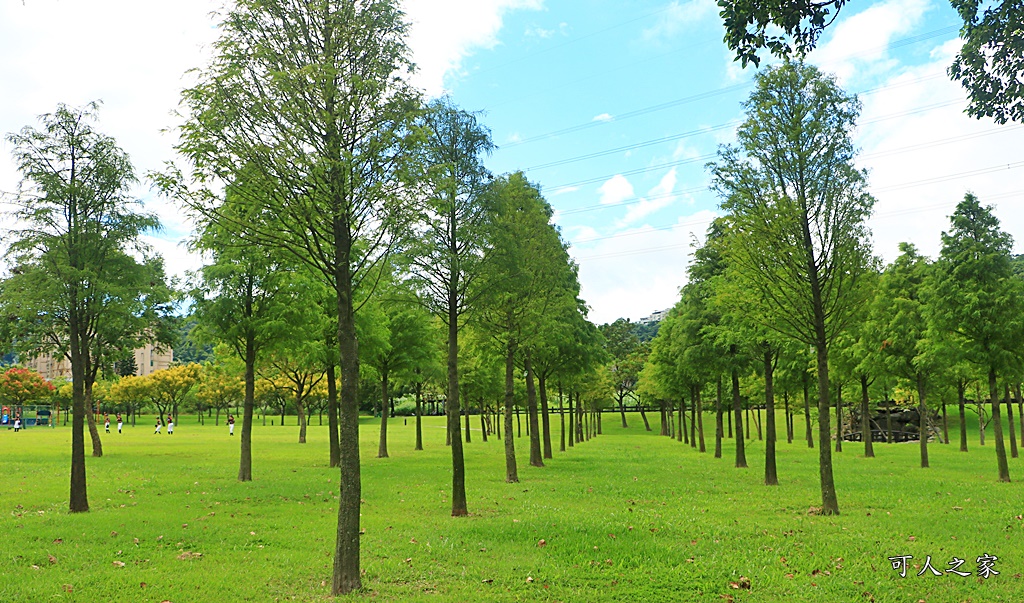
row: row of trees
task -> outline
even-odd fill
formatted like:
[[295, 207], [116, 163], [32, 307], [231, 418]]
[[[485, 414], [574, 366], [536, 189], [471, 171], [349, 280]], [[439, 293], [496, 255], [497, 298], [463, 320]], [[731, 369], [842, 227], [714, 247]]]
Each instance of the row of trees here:
[[[587, 319], [575, 268], [540, 191], [520, 173], [494, 177], [482, 164], [493, 143], [476, 117], [444, 99], [428, 102], [406, 80], [413, 68], [406, 43], [407, 24], [396, 2], [241, 0], [223, 15], [213, 61], [198, 73], [197, 85], [183, 92], [184, 120], [177, 149], [190, 165], [151, 175], [161, 192], [185, 205], [198, 225], [190, 246], [208, 260], [189, 285], [194, 342], [221, 345], [218, 361], [206, 369], [187, 364], [146, 377], [124, 376], [106, 395], [123, 403], [146, 401], [162, 413], [175, 413], [193, 387], [195, 399], [219, 409], [236, 391], [241, 372], [242, 422], [238, 479], [252, 480], [251, 428], [260, 379], [290, 394], [304, 442], [307, 405], [326, 388], [331, 465], [342, 468], [333, 591], [340, 594], [360, 587], [359, 546], [360, 473], [358, 435], [361, 382], [379, 382], [381, 419], [378, 456], [386, 456], [389, 401], [395, 380], [420, 392], [424, 382], [443, 383], [452, 457], [452, 516], [467, 515], [461, 410], [473, 404], [484, 414], [501, 409], [506, 434], [511, 433], [517, 379], [525, 382], [531, 465], [552, 455], [549, 395], [555, 385], [574, 413], [576, 439], [583, 435], [584, 409], [599, 403], [610, 382], [596, 370], [605, 357], [600, 334]], [[170, 343], [173, 293], [159, 259], [141, 240], [160, 226], [128, 193], [136, 181], [128, 156], [111, 139], [92, 129], [96, 105], [78, 109], [63, 107], [10, 138], [23, 179], [15, 217], [23, 227], [8, 237], [12, 275], [1, 284], [0, 301], [7, 316], [4, 336], [21, 356], [55, 353], [71, 360], [73, 392], [71, 512], [88, 511], [83, 434], [88, 421], [97, 456], [101, 449], [91, 409], [97, 377], [144, 342]], [[506, 481], [519, 481], [513, 437], [505, 437]], [[447, 371], [437, 371], [438, 357], [446, 357]]]
[[[988, 386], [999, 480], [1010, 481], [1000, 417], [999, 379], [1018, 384], [1024, 371], [1024, 355], [1017, 344], [1022, 334], [1024, 281], [1012, 271], [1011, 241], [989, 209], [969, 193], [955, 210], [937, 262], [922, 257], [911, 244], [902, 244], [900, 258], [882, 270], [872, 254], [866, 222], [874, 201], [866, 190], [866, 173], [854, 167], [855, 153], [849, 137], [860, 109], [856, 98], [845, 94], [830, 77], [807, 65], [787, 62], [757, 75], [757, 89], [746, 103], [747, 117], [737, 132], [737, 144], [725, 146], [710, 169], [726, 215], [712, 223], [703, 246], [697, 250], [681, 298], [659, 330], [643, 373], [642, 388], [658, 399], [675, 404], [689, 399], [699, 422], [702, 391], [716, 385], [716, 456], [721, 456], [723, 378], [731, 382], [736, 441], [736, 467], [747, 467], [742, 435], [741, 380], [756, 370], [766, 410], [765, 484], [778, 484], [775, 460], [775, 403], [778, 390], [786, 397], [787, 432], [792, 431], [789, 396], [803, 391], [808, 445], [813, 446], [810, 423], [809, 384], [816, 377], [822, 513], [839, 513], [832, 472], [830, 409], [836, 408], [836, 448], [842, 449], [842, 392], [854, 382], [861, 388], [860, 427], [867, 457], [873, 456], [869, 400], [872, 384], [884, 395], [900, 386], [917, 394], [920, 422], [921, 466], [928, 467], [929, 398], [933, 394], [946, 401], [950, 389], [959, 395], [962, 447], [966, 452], [964, 418], [965, 390], [978, 378]], [[1006, 409], [1013, 426], [1008, 384]]]

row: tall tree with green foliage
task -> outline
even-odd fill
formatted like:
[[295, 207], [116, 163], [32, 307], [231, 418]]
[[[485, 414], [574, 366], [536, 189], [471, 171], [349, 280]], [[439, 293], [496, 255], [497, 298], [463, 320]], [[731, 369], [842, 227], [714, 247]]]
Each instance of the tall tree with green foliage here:
[[[518, 172], [495, 180], [490, 191], [494, 209], [487, 237], [491, 245], [484, 257], [484, 273], [479, 285], [481, 289], [479, 321], [482, 329], [488, 331], [504, 352], [506, 364], [505, 427], [507, 433], [511, 433], [514, 404], [513, 375], [517, 358], [521, 358], [527, 381], [527, 404], [530, 435], [530, 465], [544, 467], [536, 394], [536, 390], [530, 384], [534, 377], [532, 359], [534, 348], [543, 342], [542, 334], [559, 307], [576, 301], [578, 283], [564, 243], [557, 230], [550, 222], [553, 211], [535, 186], [528, 182], [523, 174]], [[519, 481], [512, 438], [506, 437], [506, 481]]]
[[611, 323], [605, 324], [599, 327], [606, 343], [606, 349], [611, 359], [608, 368], [612, 380], [615, 384], [615, 396], [623, 428], [628, 428], [625, 410], [625, 399], [630, 398], [635, 398], [635, 391], [642, 366], [643, 347], [635, 331], [635, 325], [627, 319], [620, 318]]
[[423, 301], [444, 323], [448, 330], [448, 388], [446, 404], [452, 456], [452, 516], [468, 515], [465, 484], [465, 462], [461, 438], [458, 365], [459, 349], [459, 332], [471, 307], [475, 281], [479, 278], [484, 232], [488, 211], [484, 193], [491, 176], [481, 161], [493, 147], [489, 131], [470, 113], [456, 107], [447, 99], [440, 99], [428, 106], [420, 119], [419, 130], [423, 139], [418, 148], [418, 182], [420, 197], [418, 232], [410, 247], [411, 267]]
[[903, 380], [917, 391], [920, 420], [920, 462], [922, 469], [929, 466], [927, 443], [928, 437], [928, 414], [927, 395], [934, 377], [939, 368], [930, 338], [931, 332], [927, 299], [932, 265], [920, 255], [912, 244], [902, 242], [899, 247], [901, 254], [883, 273], [874, 305], [875, 314], [874, 319], [878, 327], [877, 336], [882, 339], [877, 342], [885, 367], [889, 373]]
[[431, 317], [414, 298], [390, 287], [377, 312], [378, 326], [381, 330], [381, 341], [368, 350], [365, 362], [376, 370], [380, 380], [382, 409], [378, 450], [378, 458], [388, 458], [387, 431], [392, 382], [395, 378], [412, 379], [417, 369], [423, 369], [431, 361], [434, 351], [435, 339], [434, 335], [435, 327]]
[[737, 133], [737, 143], [720, 149], [718, 161], [711, 165], [715, 188], [722, 198], [733, 236], [728, 247], [728, 257], [773, 317], [770, 328], [816, 349], [818, 378], [819, 470], [823, 514], [837, 514], [839, 510], [834, 484], [830, 445], [828, 354], [831, 343], [846, 328], [857, 307], [865, 301], [856, 283], [870, 265], [869, 232], [865, 223], [875, 201], [866, 191], [866, 175], [854, 166], [855, 150], [850, 136], [861, 108], [856, 98], [843, 92], [834, 80], [810, 65], [786, 63], [758, 74], [756, 90], [745, 104], [747, 116]]
[[[13, 156], [22, 178], [11, 215], [18, 224], [6, 237], [12, 276], [3, 283], [0, 299], [5, 315], [17, 320], [5, 321], [11, 340], [18, 342], [24, 355], [56, 353], [69, 359], [72, 372], [72, 443], [69, 510], [74, 513], [88, 511], [84, 441], [90, 390], [100, 367], [114, 359], [106, 351], [151, 337], [153, 307], [144, 295], [154, 292], [152, 302], [160, 302], [160, 290], [151, 279], [163, 277], [158, 260], [139, 262], [134, 254], [149, 255], [138, 237], [159, 227], [156, 217], [141, 212], [138, 203], [128, 194], [136, 179], [128, 156], [113, 139], [93, 129], [97, 103], [75, 109], [60, 104], [55, 112], [41, 116], [39, 129], [28, 126], [6, 138], [14, 147]], [[97, 433], [93, 438], [95, 454], [100, 451]]]
[[[395, 0], [321, 0], [301, 3], [284, 0], [240, 0], [223, 15], [211, 64], [199, 71], [198, 84], [183, 93], [188, 112], [179, 149], [193, 164], [191, 181], [171, 170], [160, 183], [194, 208], [267, 247], [283, 250], [308, 265], [334, 293], [341, 375], [340, 408], [340, 494], [332, 593], [343, 594], [361, 588], [359, 549], [361, 489], [358, 423], [359, 356], [356, 331], [357, 289], [372, 292], [379, 271], [373, 270], [405, 235], [412, 192], [407, 175], [411, 158], [412, 124], [419, 96], [405, 80], [411, 69], [405, 17]], [[260, 220], [239, 222], [219, 212], [220, 199], [210, 188], [217, 182], [232, 183]]]
[[986, 372], [992, 415], [999, 481], [1011, 481], [1002, 427], [997, 379], [1000, 373], [1016, 367], [1019, 360], [1016, 354], [1024, 327], [1024, 307], [1021, 282], [1014, 277], [1011, 262], [1012, 237], [1001, 230], [991, 207], [983, 206], [975, 195], [968, 193], [958, 205], [951, 218], [950, 230], [942, 233], [942, 249], [936, 266], [934, 315], [937, 327], [961, 335], [964, 355], [972, 363]]
[[[193, 248], [208, 255], [211, 261], [197, 272], [191, 295], [193, 302], [193, 316], [196, 322], [192, 335], [201, 344], [223, 343], [229, 347], [244, 365], [244, 395], [243, 400], [238, 481], [252, 481], [252, 421], [255, 405], [256, 367], [272, 346], [292, 332], [295, 293], [291, 267], [244, 237], [237, 237], [233, 230], [214, 220], [205, 220], [192, 243]], [[229, 190], [228, 202], [219, 211], [240, 221], [246, 219], [247, 210]]]

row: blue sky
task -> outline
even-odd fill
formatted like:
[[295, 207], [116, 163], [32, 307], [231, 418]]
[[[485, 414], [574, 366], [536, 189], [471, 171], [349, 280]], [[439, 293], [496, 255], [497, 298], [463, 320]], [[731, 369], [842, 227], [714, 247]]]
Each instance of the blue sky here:
[[[488, 163], [496, 173], [522, 169], [543, 189], [582, 269], [583, 294], [592, 307], [592, 318], [602, 323], [623, 315], [635, 319], [673, 304], [694, 244], [716, 212], [717, 200], [707, 188], [706, 164], [721, 143], [730, 141], [752, 84], [753, 68], [740, 69], [724, 46], [718, 9], [711, 0], [680, 2], [557, 1], [507, 14], [495, 45], [468, 58], [445, 78], [445, 86], [456, 101], [471, 110], [481, 110], [499, 148]], [[1004, 154], [990, 149], [983, 158], [974, 156], [975, 148], [994, 142], [1010, 152], [1022, 141], [1021, 132], [965, 118], [963, 93], [943, 75], [956, 44], [959, 20], [947, 2], [907, 1], [869, 2], [853, 0], [809, 60], [838, 75], [847, 90], [863, 93], [865, 125], [853, 134], [865, 153], [877, 154], [861, 163], [879, 177], [871, 179], [880, 201], [875, 231], [878, 253], [891, 260], [901, 239], [910, 237], [926, 253], [937, 253], [940, 232], [953, 205], [968, 187], [999, 193], [1016, 190], [1011, 181], [1021, 173], [998, 179], [968, 176], [945, 183], [906, 185], [1004, 163]], [[927, 159], [937, 149], [954, 169], [938, 166]], [[1020, 231], [1021, 211], [1001, 216]], [[1005, 208], [1021, 205], [1020, 195], [1002, 203]], [[915, 220], [927, 218], [911, 229], [905, 219]], [[1005, 157], [1005, 164], [1024, 157]]]
[[[581, 284], [594, 321], [607, 322], [621, 316], [636, 319], [675, 303], [692, 249], [716, 213], [717, 201], [707, 189], [705, 164], [721, 144], [730, 142], [752, 82], [753, 69], [740, 70], [721, 41], [722, 27], [713, 0], [409, 0], [404, 4], [413, 24], [410, 43], [420, 70], [415, 82], [431, 94], [448, 93], [464, 108], [480, 112], [498, 147], [487, 163], [495, 174], [522, 169], [544, 192], [580, 266]], [[940, 235], [956, 202], [969, 189], [994, 206], [1007, 231], [1024, 238], [1023, 132], [1018, 125], [1001, 126], [965, 117], [964, 93], [944, 73], [957, 49], [957, 18], [946, 0], [851, 0], [810, 60], [838, 77], [847, 90], [862, 93], [863, 117], [854, 135], [878, 202], [871, 225], [878, 254], [891, 261], [901, 240], [913, 241], [925, 254], [937, 254]], [[55, 0], [0, 3], [0, 133], [17, 130], [62, 101], [74, 105], [103, 98], [100, 127], [128, 149], [141, 174], [173, 159], [173, 136], [160, 132], [175, 125], [173, 112], [188, 69], [203, 65], [215, 34], [207, 0], [141, 4], [134, 0], [96, 0], [87, 6]], [[178, 209], [140, 185], [139, 194], [161, 217], [167, 229], [149, 240], [178, 275], [201, 261], [178, 246], [191, 227]], [[17, 180], [6, 143], [0, 143], [0, 191], [13, 191]]]

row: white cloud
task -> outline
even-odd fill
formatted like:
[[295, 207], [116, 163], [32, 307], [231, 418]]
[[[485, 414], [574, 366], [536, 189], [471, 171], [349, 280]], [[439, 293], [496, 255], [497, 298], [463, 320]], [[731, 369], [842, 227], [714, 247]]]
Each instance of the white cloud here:
[[677, 183], [677, 168], [672, 168], [662, 178], [657, 185], [648, 192], [647, 196], [630, 205], [624, 217], [617, 223], [621, 227], [626, 226], [634, 223], [653, 213], [670, 205], [675, 201], [676, 197], [673, 193]]
[[[164, 162], [174, 158], [174, 135], [160, 132], [177, 126], [175, 115], [182, 89], [191, 83], [187, 71], [207, 64], [218, 32], [210, 13], [219, 4], [204, 0], [178, 0], [174, 2], [140, 2], [133, 0], [97, 0], [90, 2], [33, 1], [0, 3], [0, 136], [37, 123], [37, 115], [53, 111], [60, 102], [76, 107], [101, 98], [98, 130], [115, 138], [130, 155], [139, 175], [162, 168]], [[460, 69], [463, 60], [473, 52], [495, 46], [504, 16], [513, 10], [542, 8], [543, 0], [405, 0], [405, 7], [412, 24], [409, 43], [419, 70], [415, 81], [432, 95], [443, 91], [445, 78]], [[154, 247], [164, 252], [170, 273], [198, 267], [199, 259], [176, 247], [176, 239], [189, 233], [193, 226], [175, 205], [153, 196], [145, 183], [134, 192], [162, 219], [167, 231], [152, 239]], [[0, 139], [0, 193], [15, 191], [19, 177], [10, 158], [10, 145]]]
[[549, 197], [554, 197], [575, 192], [581, 189], [579, 186], [565, 186], [554, 189], [552, 192], [545, 194]]
[[592, 118], [592, 122], [608, 122], [613, 120], [613, 116], [608, 113], [602, 113]]
[[834, 27], [829, 38], [810, 55], [810, 59], [824, 70], [836, 74], [842, 82], [848, 81], [855, 75], [861, 78], [895, 67], [898, 63], [890, 58], [887, 47], [896, 36], [910, 32], [920, 23], [929, 6], [928, 0], [889, 0], [877, 3], [862, 11], [845, 18]]
[[629, 180], [620, 174], [617, 174], [599, 187], [598, 190], [600, 198], [598, 203], [605, 205], [616, 204], [631, 198], [635, 197], [634, 189]]
[[597, 240], [593, 237], [576, 237], [579, 243], [572, 246], [571, 253], [580, 265], [581, 296], [593, 308], [590, 319], [598, 323], [609, 322], [621, 317], [638, 319], [654, 311], [671, 307], [678, 299], [678, 290], [685, 282], [685, 268], [692, 261], [693, 243], [703, 241], [707, 227], [718, 214], [706, 210], [681, 216], [668, 228], [657, 229], [650, 226], [631, 228]]
[[498, 44], [498, 33], [501, 29], [504, 15], [510, 11], [525, 9], [537, 10], [542, 8], [544, 0], [406, 0], [404, 7], [412, 25], [408, 41], [419, 69], [413, 81], [433, 97], [444, 93], [446, 78], [461, 71], [463, 60], [479, 49], [490, 49]]
[[657, 15], [657, 24], [641, 32], [641, 40], [650, 43], [658, 43], [675, 36], [685, 31], [693, 25], [712, 15], [718, 17], [718, 8], [715, 0], [691, 0], [683, 2], [674, 0], [668, 6], [665, 11]]

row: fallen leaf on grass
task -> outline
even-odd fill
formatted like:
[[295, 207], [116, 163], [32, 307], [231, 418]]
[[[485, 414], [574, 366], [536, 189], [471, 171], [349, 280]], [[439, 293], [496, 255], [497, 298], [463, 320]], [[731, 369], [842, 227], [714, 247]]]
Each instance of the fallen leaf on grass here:
[[63, 586], [63, 590], [68, 593], [72, 593], [73, 591], [73, 586], [69, 584], [64, 584]]
[[126, 564], [124, 562], [117, 560], [116, 560], [112, 562], [113, 565], [117, 567], [125, 567]]
[[493, 583], [493, 579], [487, 578], [489, 579], [483, 579], [482, 582], [488, 584]]
[[54, 545], [55, 544], [60, 544], [64, 541], [60, 538], [57, 538], [53, 540]]
[[406, 558], [405, 561], [405, 563], [410, 563], [412, 562], [412, 558]]
[[111, 531], [110, 536], [112, 537], [116, 537], [118, 534], [119, 533], [115, 531]]
[[743, 589], [747, 590], [751, 589], [751, 584], [750, 579], [742, 575], [737, 582], [730, 582], [729, 584], [730, 588], [735, 589]]
[[535, 580], [531, 577], [529, 575], [526, 579], [527, 584], [528, 583], [531, 583]]
[[204, 555], [201, 553], [194, 552], [186, 551], [177, 556], [177, 560], [188, 560], [193, 559], [200, 558]]
[[57, 558], [51, 554], [47, 556], [50, 564], [56, 564], [57, 562]]
[[147, 583], [143, 582], [140, 582], [140, 588], [145, 588], [147, 587]]
[[37, 565], [33, 565], [35, 564], [31, 565], [31, 568], [35, 570], [39, 570], [41, 568]]
[[537, 544], [538, 547], [542, 547], [546, 546], [547, 543], [545, 539], [540, 539]]

